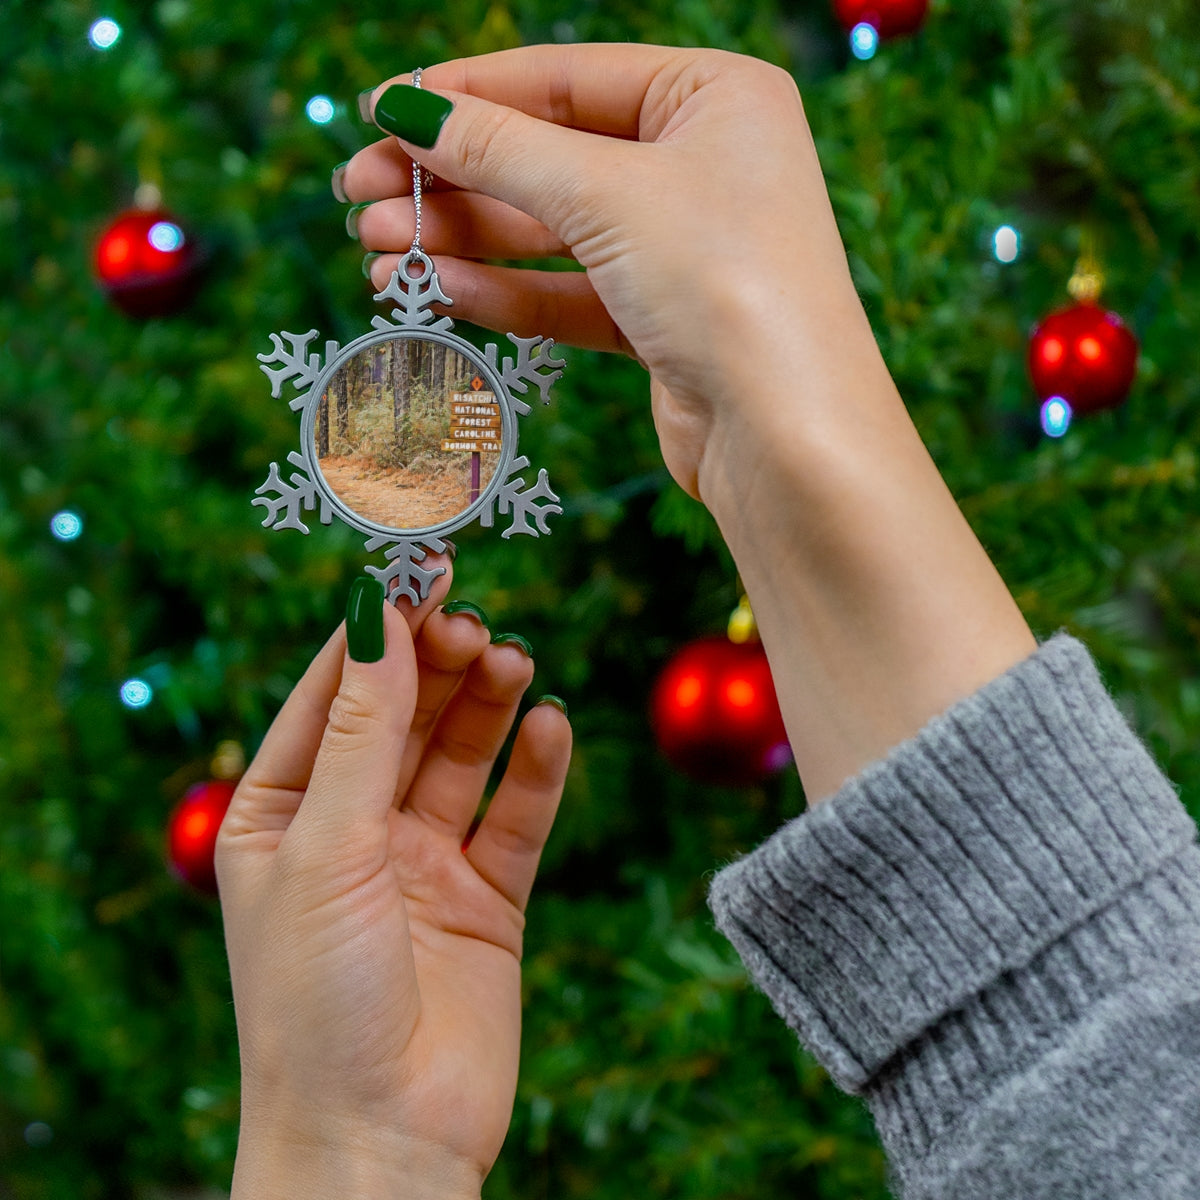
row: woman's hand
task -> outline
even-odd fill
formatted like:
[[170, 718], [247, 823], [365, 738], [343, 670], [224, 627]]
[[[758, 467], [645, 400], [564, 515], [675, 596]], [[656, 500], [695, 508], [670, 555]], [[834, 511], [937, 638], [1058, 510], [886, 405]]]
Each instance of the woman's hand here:
[[323, 648], [283, 708], [235, 795], [221, 831], [217, 861], [242, 1059], [242, 1118], [234, 1197], [273, 1197], [476, 1196], [507, 1132], [516, 1086], [523, 913], [562, 789], [570, 748], [569, 723], [554, 705], [536, 705], [521, 724], [503, 780], [465, 848], [485, 787], [534, 667], [518, 643], [489, 644], [489, 632], [472, 614], [431, 611], [449, 584], [445, 576], [426, 605], [405, 615], [383, 602], [379, 587], [356, 607], [368, 623], [382, 621], [386, 649], [377, 662], [354, 662], [342, 627]]
[[[791, 77], [766, 63], [722, 52], [639, 46], [537, 46], [428, 67], [421, 85], [454, 105], [440, 127], [426, 119], [424, 146], [390, 137], [361, 151], [338, 173], [345, 196], [372, 205], [356, 213], [358, 235], [369, 249], [404, 253], [413, 240], [412, 157], [438, 177], [424, 204], [423, 237], [459, 316], [486, 326], [636, 354], [652, 374], [651, 402], [664, 459], [675, 479], [713, 511], [753, 604], [805, 790], [815, 801], [1031, 651], [1036, 644], [1001, 579], [959, 511], [915, 429], [884, 364], [854, 288], [801, 101]], [[414, 137], [412, 90], [399, 75], [369, 97], [377, 126]], [[585, 271], [543, 272], [494, 266], [482, 260], [548, 256], [574, 259]], [[398, 258], [386, 253], [373, 265], [373, 280], [383, 285]]]
[[[821, 400], [819, 356], [801, 351], [805, 332], [827, 343], [830, 323], [842, 319], [837, 353], [879, 358], [854, 290], [799, 95], [790, 75], [764, 62], [723, 52], [634, 45], [536, 46], [428, 67], [420, 83], [455, 105], [434, 146], [428, 151], [390, 137], [355, 155], [340, 178], [350, 200], [377, 202], [357, 213], [357, 233], [364, 246], [375, 251], [406, 252], [414, 233], [410, 152], [435, 175], [437, 183], [424, 193], [422, 243], [435, 260], [456, 314], [485, 327], [554, 336], [570, 344], [634, 353], [652, 373], [654, 414], [667, 467], [692, 496], [703, 493], [702, 462], [715, 432], [726, 438], [727, 417], [768, 420], [778, 399], [765, 387], [742, 387], [741, 379], [779, 379], [779, 362], [786, 362], [796, 391], [809, 390], [814, 406]], [[587, 271], [532, 271], [488, 265], [484, 259], [525, 260], [552, 256], [575, 260]], [[382, 99], [402, 75], [374, 90], [375, 122], [388, 127], [403, 90]], [[372, 267], [373, 280], [382, 287], [398, 258], [387, 252]], [[777, 334], [773, 361], [740, 362]]]

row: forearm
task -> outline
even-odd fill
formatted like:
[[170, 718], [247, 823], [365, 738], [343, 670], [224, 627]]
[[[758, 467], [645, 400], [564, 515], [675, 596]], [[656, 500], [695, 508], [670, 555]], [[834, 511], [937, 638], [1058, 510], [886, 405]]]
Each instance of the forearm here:
[[[1002, 580], [963, 517], [914, 428], [855, 300], [848, 300], [827, 341], [806, 334], [803, 321], [789, 321], [786, 329], [760, 328], [760, 341], [733, 339], [740, 351], [729, 372], [730, 401], [722, 405], [700, 469], [700, 490], [730, 547], [752, 603], [771, 665], [800, 775], [811, 803], [829, 796], [846, 780], [918, 730], [931, 718], [1031, 653], [1036, 643]], [[755, 403], [764, 386], [762, 363], [798, 362], [795, 381], [781, 387], [795, 402]]]

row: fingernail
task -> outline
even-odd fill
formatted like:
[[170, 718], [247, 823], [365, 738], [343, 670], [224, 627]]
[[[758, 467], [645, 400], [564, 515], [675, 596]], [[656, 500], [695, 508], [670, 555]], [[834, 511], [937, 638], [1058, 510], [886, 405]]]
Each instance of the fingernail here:
[[350, 202], [344, 188], [344, 175], [349, 159], [335, 166], [332, 172], [331, 179], [331, 189], [337, 201], [344, 204]]
[[560, 710], [564, 716], [569, 716], [567, 704], [562, 698], [552, 694], [547, 694], [538, 698], [534, 703], [534, 707], [545, 705], [550, 705]]
[[382, 252], [368, 252], [363, 258], [361, 268], [363, 276], [366, 280], [371, 280], [371, 267], [374, 261], [382, 256]]
[[450, 616], [459, 613], [467, 613], [476, 617], [485, 629], [490, 628], [489, 618], [482, 608], [470, 601], [460, 600], [443, 605], [442, 612]]
[[372, 124], [371, 98], [374, 92], [375, 88], [367, 88], [359, 93], [356, 100], [356, 105], [359, 117], [364, 123]]
[[443, 538], [444, 552], [450, 559], [452, 563], [456, 560], [458, 549], [456, 544], [449, 539]]
[[353, 661], [365, 663], [375, 662], [383, 658], [385, 646], [384, 640], [383, 613], [384, 589], [379, 580], [368, 576], [359, 576], [352, 585], [346, 609], [346, 631], [348, 651]]
[[378, 127], [422, 148], [433, 148], [445, 121], [453, 108], [452, 102], [432, 92], [409, 85], [395, 84], [388, 88], [379, 98], [374, 107], [374, 122]]
[[359, 236], [358, 229], [358, 223], [361, 212], [370, 206], [371, 202], [364, 202], [352, 206], [347, 212], [345, 224], [347, 234], [353, 239], [358, 240]]
[[498, 633], [492, 635], [491, 640], [492, 645], [503, 645], [510, 644], [518, 646], [528, 657], [533, 658], [533, 649], [529, 641], [521, 635], [514, 633]]

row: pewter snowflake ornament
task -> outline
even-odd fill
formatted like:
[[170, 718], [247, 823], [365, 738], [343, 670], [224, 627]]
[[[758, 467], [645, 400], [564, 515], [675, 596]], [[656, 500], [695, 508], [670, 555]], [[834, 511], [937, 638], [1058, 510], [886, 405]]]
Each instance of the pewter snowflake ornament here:
[[554, 340], [507, 335], [516, 353], [502, 359], [496, 343], [481, 351], [454, 333], [451, 317], [433, 312], [433, 304], [451, 306], [430, 259], [416, 242], [375, 300], [394, 303], [389, 317], [375, 315], [370, 331], [343, 347], [326, 340], [323, 354], [309, 349], [318, 332], [271, 334], [272, 353], [257, 355], [276, 399], [289, 383], [296, 393], [288, 405], [301, 413], [301, 450], [289, 453], [283, 472], [275, 461], [251, 504], [265, 508], [264, 528], [310, 531], [301, 514], [317, 511], [319, 522], [330, 525], [333, 516], [366, 535], [367, 552], [384, 551], [386, 566], [367, 564], [365, 570], [380, 580], [390, 600], [404, 596], [417, 606], [445, 568], [422, 566], [429, 553], [443, 552], [447, 536], [475, 520], [490, 528], [498, 515], [511, 521], [501, 536], [549, 534], [548, 517], [563, 511], [543, 469], [528, 483], [529, 459], [518, 454], [517, 420], [532, 411], [525, 398], [533, 387], [547, 405], [552, 385], [561, 377], [564, 361], [554, 356]]

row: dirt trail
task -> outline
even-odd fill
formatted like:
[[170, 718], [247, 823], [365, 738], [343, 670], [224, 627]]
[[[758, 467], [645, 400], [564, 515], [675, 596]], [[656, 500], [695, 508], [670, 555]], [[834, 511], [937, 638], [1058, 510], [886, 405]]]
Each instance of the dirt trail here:
[[[424, 472], [417, 468], [385, 468], [360, 458], [328, 456], [319, 460], [320, 469], [328, 484], [342, 502], [365, 518], [390, 528], [413, 529], [429, 527], [450, 519], [470, 506], [470, 454], [462, 454], [462, 467]], [[494, 468], [495, 455], [483, 455], [482, 487], [486, 487]]]

